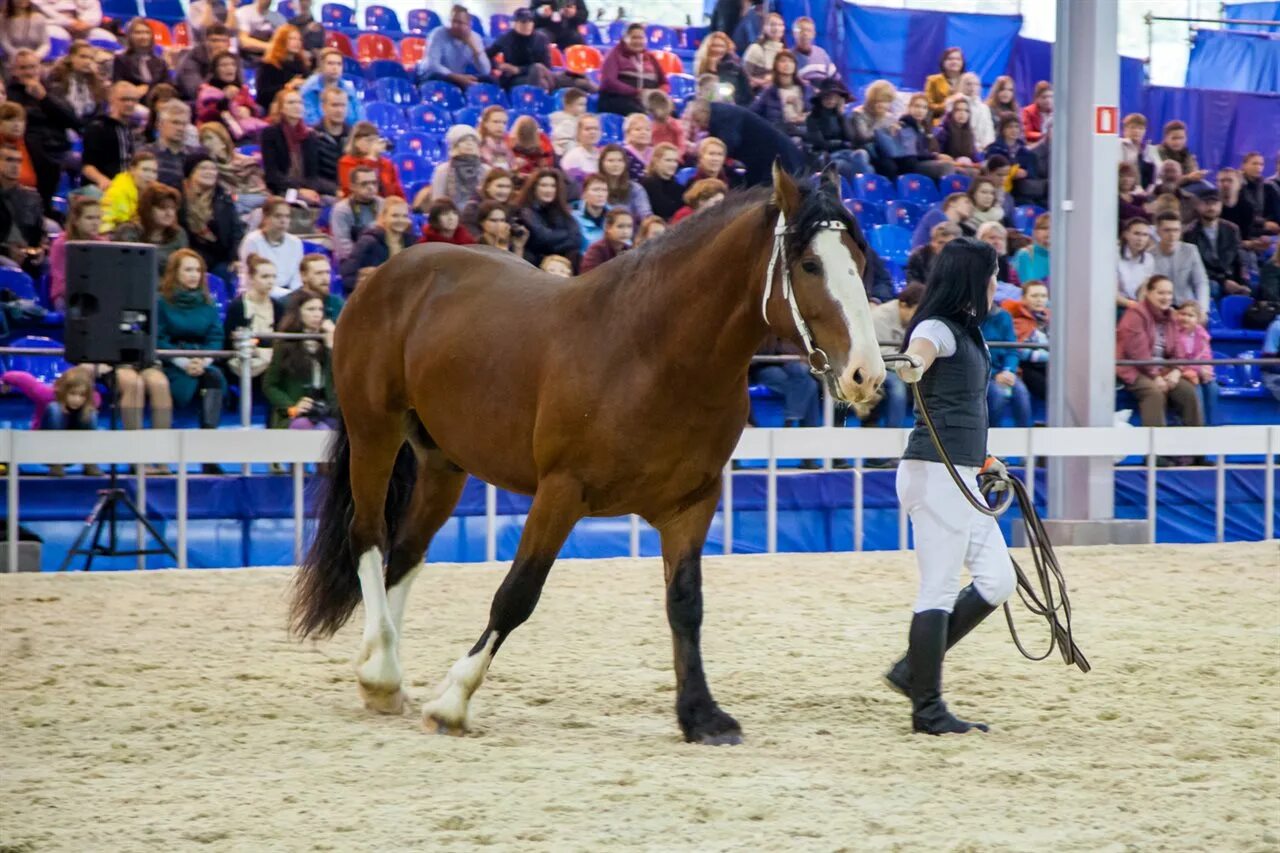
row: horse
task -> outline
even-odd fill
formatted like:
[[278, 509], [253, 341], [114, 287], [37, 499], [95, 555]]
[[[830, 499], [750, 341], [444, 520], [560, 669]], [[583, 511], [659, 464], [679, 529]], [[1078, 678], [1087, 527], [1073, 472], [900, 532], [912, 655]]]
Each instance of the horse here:
[[701, 657], [701, 552], [721, 494], [722, 474], [749, 416], [747, 373], [753, 355], [771, 333], [799, 340], [836, 399], [864, 407], [874, 401], [885, 375], [862, 278], [867, 264], [865, 238], [841, 202], [834, 172], [806, 186], [775, 166], [772, 186], [739, 193], [582, 276], [558, 280], [512, 255], [488, 248], [421, 245], [398, 253], [355, 291], [337, 325], [331, 361], [341, 416], [329, 453], [330, 485], [318, 508], [317, 531], [294, 584], [291, 627], [298, 636], [330, 637], [363, 601], [366, 622], [355, 668], [360, 694], [370, 711], [399, 715], [407, 707], [398, 650], [406, 599], [433, 536], [452, 514], [468, 475], [533, 498], [513, 562], [492, 601], [488, 621], [476, 644], [452, 665], [421, 713], [427, 731], [459, 735], [470, 729], [469, 703], [503, 642], [532, 614], [552, 564], [575, 523], [583, 517], [638, 514], [660, 532], [676, 681], [676, 717], [685, 741], [708, 744], [740, 743], [741, 727], [712, 697]]

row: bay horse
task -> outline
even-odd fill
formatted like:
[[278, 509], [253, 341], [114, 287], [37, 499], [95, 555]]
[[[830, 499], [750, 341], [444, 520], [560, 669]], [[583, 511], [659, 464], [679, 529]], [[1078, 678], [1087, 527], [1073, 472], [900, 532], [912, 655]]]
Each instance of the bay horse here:
[[577, 279], [556, 279], [510, 254], [487, 248], [423, 245], [398, 253], [355, 291], [338, 323], [331, 360], [342, 419], [330, 451], [331, 482], [318, 510], [317, 534], [295, 580], [292, 626], [297, 635], [331, 636], [364, 600], [365, 627], [356, 665], [359, 689], [369, 710], [402, 714], [406, 704], [398, 648], [406, 598], [432, 537], [450, 517], [469, 474], [505, 490], [534, 496], [513, 563], [493, 600], [487, 624], [474, 646], [453, 665], [422, 712], [426, 729], [459, 735], [467, 729], [469, 702], [506, 637], [531, 616], [551, 567], [571, 529], [581, 517], [638, 514], [659, 531], [665, 572], [667, 614], [673, 636], [678, 724], [687, 742], [740, 743], [740, 725], [713, 700], [701, 660], [701, 552], [721, 494], [721, 475], [748, 418], [747, 372], [753, 355], [770, 333], [801, 340], [836, 399], [863, 406], [873, 400], [885, 375], [863, 283], [867, 244], [841, 202], [834, 173], [806, 187], [775, 167], [773, 187], [737, 194]]

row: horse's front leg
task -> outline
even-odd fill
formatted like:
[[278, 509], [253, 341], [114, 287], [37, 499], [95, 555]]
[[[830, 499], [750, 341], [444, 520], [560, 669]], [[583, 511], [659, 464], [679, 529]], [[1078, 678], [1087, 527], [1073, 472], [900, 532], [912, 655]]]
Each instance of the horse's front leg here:
[[720, 485], [718, 480], [702, 499], [660, 527], [665, 572], [667, 613], [672, 632], [677, 694], [676, 701], [677, 719], [686, 741], [711, 745], [736, 744], [742, 741], [741, 729], [735, 719], [720, 709], [711, 695], [704, 671], [700, 647], [700, 634], [703, 612], [701, 561], [703, 545], [719, 499]]

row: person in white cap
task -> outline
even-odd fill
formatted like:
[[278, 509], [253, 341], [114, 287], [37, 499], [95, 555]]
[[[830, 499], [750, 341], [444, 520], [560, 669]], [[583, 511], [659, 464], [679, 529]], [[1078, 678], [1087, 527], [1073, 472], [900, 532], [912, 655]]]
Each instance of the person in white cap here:
[[453, 201], [460, 209], [472, 200], [479, 198], [481, 185], [489, 167], [479, 157], [479, 140], [476, 129], [468, 125], [458, 124], [451, 127], [446, 135], [446, 142], [449, 152], [449, 159], [437, 165], [432, 173], [431, 184], [431, 200], [447, 198]]

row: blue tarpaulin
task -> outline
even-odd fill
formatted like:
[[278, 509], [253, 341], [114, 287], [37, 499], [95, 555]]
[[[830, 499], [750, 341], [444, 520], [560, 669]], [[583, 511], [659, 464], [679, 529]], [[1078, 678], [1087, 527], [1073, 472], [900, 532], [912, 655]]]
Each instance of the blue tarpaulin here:
[[[1280, 23], [1280, 0], [1261, 0], [1254, 2], [1231, 3], [1223, 4], [1226, 19], [1257, 21], [1271, 21]], [[1231, 24], [1226, 27], [1232, 30], [1253, 32], [1272, 33], [1280, 33], [1280, 27], [1250, 24]]]
[[1190, 149], [1196, 153], [1199, 164], [1204, 168], [1216, 169], [1228, 166], [1238, 167], [1244, 152], [1261, 151], [1269, 157], [1280, 139], [1280, 95], [1268, 95], [1162, 87], [1147, 87], [1143, 93], [1142, 112], [1147, 116], [1152, 135], [1156, 135], [1165, 121], [1179, 118], [1187, 123]]
[[1280, 93], [1280, 35], [1270, 35], [1210, 30], [1196, 30], [1186, 74], [1186, 87], [1254, 93]]

